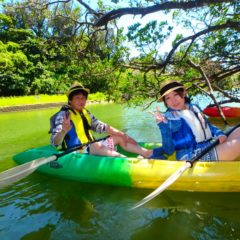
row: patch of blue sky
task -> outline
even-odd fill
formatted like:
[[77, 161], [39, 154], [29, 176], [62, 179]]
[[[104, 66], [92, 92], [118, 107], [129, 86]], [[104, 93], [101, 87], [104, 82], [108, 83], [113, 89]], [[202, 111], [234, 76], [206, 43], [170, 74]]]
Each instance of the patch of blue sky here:
[[[178, 24], [175, 23], [172, 19], [172, 11], [168, 12], [170, 13], [165, 13], [160, 11], [154, 13], [148, 14], [142, 17], [141, 15], [125, 15], [118, 19], [116, 19], [117, 26], [124, 29], [123, 33], [127, 35], [128, 29], [131, 25], [132, 25], [136, 23], [140, 23], [142, 27], [145, 26], [148, 22], [156, 20], [159, 22], [162, 21], [166, 21], [170, 24], [169, 25], [173, 26], [173, 31], [169, 37], [162, 43], [157, 46], [158, 49], [161, 54], [165, 54], [169, 52], [172, 48], [172, 43], [174, 40], [177, 34], [181, 34], [185, 37], [190, 35], [189, 34], [193, 32], [183, 27], [182, 25]], [[113, 9], [117, 9], [127, 7], [129, 7], [129, 1], [125, 0], [119, 1], [104, 0], [102, 4], [106, 7], [112, 7]], [[132, 42], [126, 41], [124, 45], [128, 47], [131, 51], [130, 52], [130, 58], [139, 56], [142, 52], [137, 48], [135, 46]], [[97, 1], [95, 0], [88, 0], [87, 3], [94, 9], [98, 8], [97, 7]]]
[[[161, 21], [166, 21], [170, 24], [169, 25], [173, 26], [173, 31], [167, 39], [162, 43], [158, 45], [158, 49], [160, 53], [165, 53], [169, 52], [172, 48], [172, 43], [174, 40], [177, 34], [183, 34], [181, 35], [186, 36], [189, 34], [189, 30], [184, 29], [182, 26], [176, 24], [172, 21], [172, 17], [171, 13], [165, 14], [161, 12], [155, 12], [157, 13], [152, 13], [147, 15], [143, 17], [141, 17], [141, 15], [132, 16], [134, 15], [126, 15], [117, 20], [117, 24], [119, 27], [123, 27], [124, 31], [124, 33], [127, 33], [128, 29], [128, 27], [134, 24], [135, 23], [139, 23], [142, 25], [140, 26], [145, 26], [148, 22], [156, 20], [160, 22]], [[138, 49], [134, 47], [134, 46], [131, 42], [127, 42], [126, 45], [131, 49], [131, 53], [130, 57], [135, 57], [139, 55], [140, 53]]]

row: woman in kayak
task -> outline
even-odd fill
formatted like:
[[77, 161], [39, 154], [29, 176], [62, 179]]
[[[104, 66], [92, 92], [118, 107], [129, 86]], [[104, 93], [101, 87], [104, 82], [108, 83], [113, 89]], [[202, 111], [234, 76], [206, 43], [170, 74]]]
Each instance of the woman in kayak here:
[[[68, 105], [63, 106], [60, 111], [53, 115], [50, 120], [51, 124], [50, 132], [52, 133], [51, 140], [52, 145], [57, 146], [62, 144], [67, 148], [72, 148], [76, 146], [84, 144], [84, 146], [81, 150], [82, 153], [88, 153], [94, 155], [101, 155], [121, 157], [124, 156], [115, 150], [115, 146], [119, 145], [126, 151], [135, 153], [146, 158], [151, 155], [151, 151], [141, 147], [137, 144], [135, 140], [130, 137], [126, 134], [107, 124], [100, 121], [95, 117], [85, 108], [89, 91], [89, 90], [76, 81], [70, 88], [67, 94], [68, 100]], [[107, 132], [110, 136], [104, 140], [97, 142], [94, 139], [92, 133], [94, 131], [101, 134]], [[94, 143], [90, 142], [94, 141]]]
[[158, 153], [165, 153], [168, 155], [172, 155], [176, 150], [176, 156], [177, 160], [189, 160], [200, 153], [204, 149], [211, 144], [212, 140], [218, 138], [219, 140], [219, 144], [203, 156], [200, 160], [204, 161], [235, 160], [240, 156], [240, 128], [238, 128], [231, 133], [228, 137], [219, 129], [210, 123], [198, 106], [191, 103], [189, 98], [186, 95], [186, 89], [182, 83], [175, 81], [169, 81], [161, 86], [160, 93], [161, 96], [159, 100], [164, 102], [165, 106], [167, 107], [167, 111], [163, 115], [158, 107], [156, 113], [150, 112], [156, 119], [157, 124], [161, 132], [162, 138], [162, 148], [154, 149], [152, 158], [158, 158]]

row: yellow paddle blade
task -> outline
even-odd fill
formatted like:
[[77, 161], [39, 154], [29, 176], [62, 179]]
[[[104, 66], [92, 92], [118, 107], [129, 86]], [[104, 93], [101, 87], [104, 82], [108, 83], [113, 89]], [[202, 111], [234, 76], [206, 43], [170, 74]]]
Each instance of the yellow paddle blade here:
[[190, 162], [186, 162], [185, 164], [174, 173], [168, 178], [156, 189], [155, 190], [140, 201], [135, 204], [130, 210], [133, 210], [143, 205], [158, 195], [162, 192], [177, 180], [185, 171], [191, 167], [191, 163]]

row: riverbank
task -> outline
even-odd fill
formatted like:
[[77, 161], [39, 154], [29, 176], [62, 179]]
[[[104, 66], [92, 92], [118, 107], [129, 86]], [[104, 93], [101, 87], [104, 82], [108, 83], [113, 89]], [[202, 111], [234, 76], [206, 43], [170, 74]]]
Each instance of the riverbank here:
[[[65, 102], [56, 102], [54, 103], [48, 103], [30, 104], [22, 105], [12, 106], [8, 106], [0, 107], [0, 112], [10, 112], [21, 111], [34, 110], [47, 108], [51, 108], [60, 107], [65, 104], [68, 104]], [[88, 101], [87, 104], [96, 104], [106, 102], [104, 101]]]
[[[40, 95], [19, 96], [1, 97], [0, 98], [0, 112], [24, 111], [29, 110], [48, 108], [52, 108], [61, 106], [67, 103], [67, 99], [66, 95], [62, 94], [54, 95], [49, 95], [44, 94]], [[87, 104], [91, 104], [96, 103], [105, 102], [107, 98], [106, 97], [103, 93], [98, 92], [96, 93], [89, 94]]]

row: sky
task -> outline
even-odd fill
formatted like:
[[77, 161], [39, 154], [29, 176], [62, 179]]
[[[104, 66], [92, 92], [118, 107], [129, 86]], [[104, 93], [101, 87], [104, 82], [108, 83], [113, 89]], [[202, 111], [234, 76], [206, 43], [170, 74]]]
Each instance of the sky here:
[[[182, 29], [178, 26], [172, 23], [172, 19], [170, 14], [166, 15], [162, 14], [164, 13], [156, 12], [158, 13], [154, 13], [144, 16], [142, 19], [140, 15], [134, 16], [130, 15], [126, 15], [120, 18], [117, 22], [118, 26], [124, 28], [124, 32], [127, 33], [128, 29], [128, 27], [138, 22], [143, 26], [149, 22], [149, 21], [154, 20], [160, 19], [162, 21], [166, 20], [172, 24], [170, 25], [174, 25], [174, 29], [175, 29], [173, 33], [167, 41], [164, 41], [164, 45], [163, 43], [160, 47], [159, 45], [159, 51], [165, 52], [169, 52], [172, 48], [172, 42], [174, 39], [177, 32], [182, 32]], [[139, 55], [139, 52], [133, 46], [131, 49], [131, 57], [134, 57]], [[126, 44], [129, 46], [129, 43]]]
[[[176, 34], [180, 33], [186, 36], [190, 35], [190, 34], [187, 30], [182, 28], [182, 27], [175, 24], [172, 20], [172, 16], [169, 12], [169, 14], [163, 14], [165, 13], [159, 11], [155, 13], [149, 14], [143, 17], [140, 16], [142, 15], [125, 15], [118, 19], [117, 18], [117, 23], [118, 27], [122, 27], [124, 28], [124, 32], [127, 33], [128, 31], [128, 27], [138, 22], [142, 24], [142, 26], [143, 26], [150, 21], [159, 19], [161, 21], [168, 21], [173, 27], [174, 25], [174, 30], [172, 34], [168, 40], [163, 42], [165, 43], [160, 46], [159, 45], [159, 50], [163, 53], [169, 52], [172, 48], [172, 42], [175, 38]], [[111, 6], [115, 8], [113, 9], [117, 9], [121, 7], [129, 7], [128, 1], [126, 0], [119, 0], [119, 4], [115, 4], [110, 0], [105, 0], [103, 1], [105, 6]], [[131, 42], [127, 42], [125, 43], [129, 48], [130, 46], [131, 52], [130, 57], [135, 57], [139, 55], [140, 54]], [[87, 0], [88, 4], [93, 8], [96, 9], [97, 5], [97, 0]]]
[[[159, 11], [159, 12], [152, 13], [144, 16], [145, 17], [141, 17], [141, 15], [125, 15], [118, 19], [117, 20], [117, 25], [124, 28], [124, 32], [127, 33], [128, 31], [128, 27], [138, 22], [143, 26], [149, 22], [150, 21], [154, 20], [165, 21], [169, 22], [170, 25], [174, 27], [173, 33], [171, 35], [163, 44], [159, 46], [159, 51], [163, 53], [168, 53], [172, 48], [172, 42], [175, 38], [176, 34], [180, 33], [184, 36], [186, 36], [190, 35], [189, 31], [188, 31], [179, 25], [177, 25], [172, 21], [172, 17], [171, 12], [167, 14], [163, 12]], [[103, 4], [114, 6], [115, 10], [119, 8], [119, 6], [124, 7], [128, 7], [128, 1], [118, 1], [120, 2], [118, 5], [111, 3], [111, 0], [105, 0]], [[126, 42], [126, 46], [130, 47], [131, 51], [130, 57], [135, 57], [139, 55], [140, 54], [131, 42]], [[90, 2], [95, 2], [94, 0], [90, 0]]]

